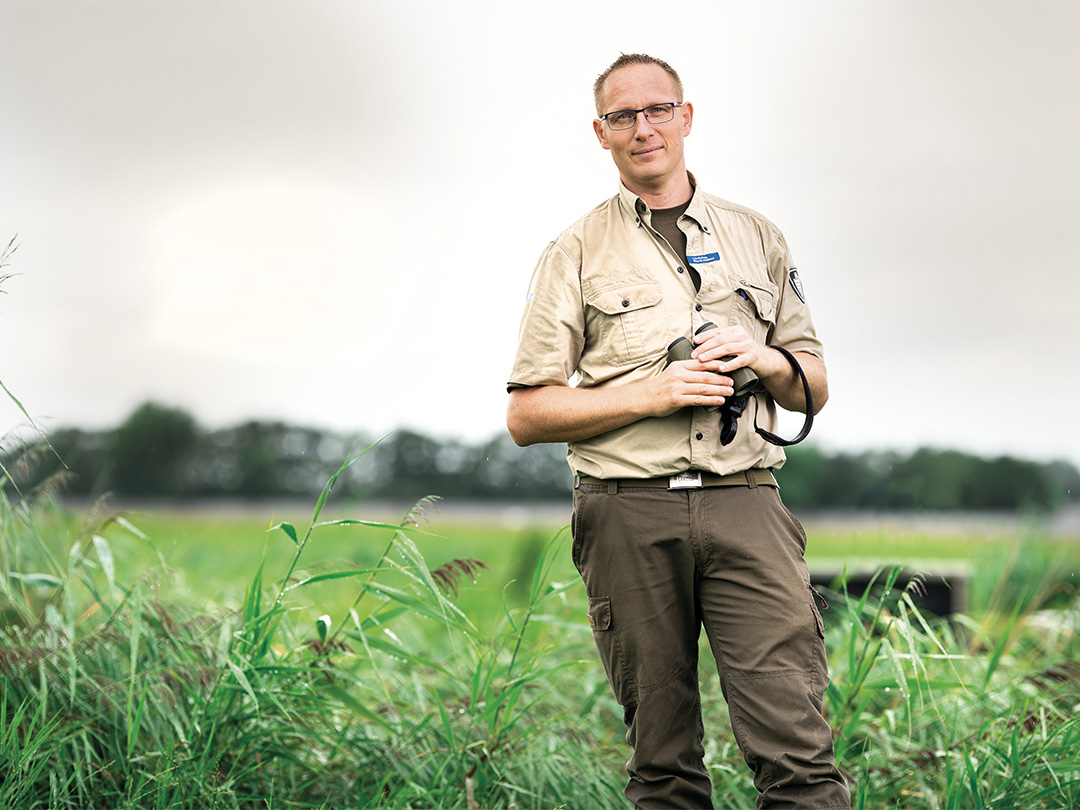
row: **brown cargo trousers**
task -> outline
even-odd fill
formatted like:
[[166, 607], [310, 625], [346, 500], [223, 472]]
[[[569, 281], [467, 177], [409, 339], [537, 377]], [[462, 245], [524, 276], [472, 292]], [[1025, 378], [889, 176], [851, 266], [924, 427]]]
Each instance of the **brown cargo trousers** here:
[[814, 601], [804, 557], [806, 538], [801, 525], [782, 503], [775, 485], [759, 485], [748, 475], [745, 485], [676, 490], [635, 487], [628, 482], [576, 483], [572, 526], [574, 562], [585, 583], [594, 638], [615, 697], [622, 706], [632, 755], [627, 764], [629, 780], [624, 792], [637, 808], [712, 808], [712, 784], [703, 762], [703, 725], [698, 684], [698, 641], [703, 624], [713, 653], [736, 741], [753, 773], [760, 808], [850, 808], [849, 792], [834, 762], [831, 730], [820, 713], [828, 676], [822, 620]]

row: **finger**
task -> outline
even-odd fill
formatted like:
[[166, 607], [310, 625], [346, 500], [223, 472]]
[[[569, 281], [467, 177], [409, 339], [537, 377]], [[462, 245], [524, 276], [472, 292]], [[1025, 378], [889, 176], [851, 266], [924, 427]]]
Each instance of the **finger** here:
[[717, 371], [721, 373], [726, 373], [741, 367], [753, 365], [759, 356], [759, 346], [751, 341], [732, 341], [704, 349], [698, 349], [699, 354], [696, 359], [702, 362], [715, 362]]
[[721, 339], [717, 339], [708, 341], [697, 346], [691, 353], [692, 358], [703, 362], [717, 359], [718, 358], [737, 353], [740, 346], [746, 345], [732, 339]]
[[700, 396], [713, 397], [724, 397], [732, 395], [734, 392], [733, 382], [728, 378], [715, 377], [715, 380], [709, 380], [702, 384], [693, 385], [689, 389], [689, 393]]
[[679, 378], [688, 381], [698, 381], [711, 380], [719, 371], [720, 361], [704, 361], [697, 359], [672, 362], [665, 370]]
[[692, 352], [692, 357], [702, 363], [711, 363], [718, 360], [718, 358], [731, 354], [726, 343], [713, 346], [700, 346]]
[[715, 406], [724, 404], [726, 398], [722, 396], [698, 396], [693, 398], [693, 404], [699, 406]]
[[709, 387], [710, 389], [717, 386], [726, 387], [733, 385], [731, 378], [714, 370], [709, 369], [702, 371], [689, 373], [684, 379], [689, 384], [699, 385], [703, 384]]

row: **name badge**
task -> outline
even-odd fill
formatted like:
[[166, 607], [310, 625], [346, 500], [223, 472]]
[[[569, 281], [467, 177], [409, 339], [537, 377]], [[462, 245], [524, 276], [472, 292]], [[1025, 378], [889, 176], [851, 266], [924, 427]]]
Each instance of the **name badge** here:
[[703, 264], [720, 260], [720, 256], [718, 252], [714, 252], [712, 253], [691, 256], [687, 256], [688, 261], [692, 264]]

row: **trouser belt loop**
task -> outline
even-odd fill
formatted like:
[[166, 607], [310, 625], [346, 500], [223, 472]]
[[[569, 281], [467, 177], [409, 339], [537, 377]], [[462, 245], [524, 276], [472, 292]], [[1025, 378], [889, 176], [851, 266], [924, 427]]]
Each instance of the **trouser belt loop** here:
[[608, 485], [608, 495], [616, 495], [618, 492], [618, 486], [619, 484], [618, 479], [609, 479], [607, 483]]
[[755, 470], [751, 469], [744, 470], [744, 472], [749, 488], [756, 488], [758, 484], [757, 479], [755, 474]]

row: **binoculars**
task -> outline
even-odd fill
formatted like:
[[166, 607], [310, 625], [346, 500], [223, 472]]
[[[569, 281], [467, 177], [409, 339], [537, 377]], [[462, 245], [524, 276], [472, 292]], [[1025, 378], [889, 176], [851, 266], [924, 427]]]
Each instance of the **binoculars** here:
[[[738, 420], [749, 402], [750, 396], [759, 383], [757, 375], [747, 366], [725, 374], [733, 380], [734, 394], [721, 406], [708, 407], [709, 411], [720, 411], [720, 445], [729, 445], [736, 437]], [[794, 439], [786, 440], [758, 426], [755, 418], [754, 431], [769, 443], [783, 447], [795, 444], [806, 438], [812, 426], [814, 409], [811, 389], [805, 374], [795, 357], [787, 350], [778, 346], [769, 346], [784, 355], [801, 380], [806, 404], [805, 419], [802, 429]], [[668, 362], [690, 359], [695, 344], [685, 337], [679, 337], [667, 347]], [[717, 328], [714, 323], [707, 322], [695, 331], [695, 335]], [[733, 359], [734, 354], [720, 358], [725, 362]]]
[[[748, 394], [757, 386], [759, 379], [753, 370], [747, 367], [741, 367], [725, 374], [733, 380], [734, 392], [733, 397], [740, 397]], [[681, 336], [669, 344], [667, 351], [669, 363], [673, 361], [690, 359], [695, 346], [693, 342], [687, 338]], [[707, 322], [696, 330], [695, 335], [717, 328], [712, 322]], [[734, 359], [734, 355], [729, 355], [720, 359], [725, 362]]]

